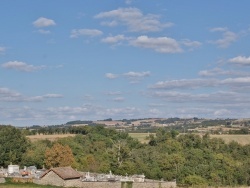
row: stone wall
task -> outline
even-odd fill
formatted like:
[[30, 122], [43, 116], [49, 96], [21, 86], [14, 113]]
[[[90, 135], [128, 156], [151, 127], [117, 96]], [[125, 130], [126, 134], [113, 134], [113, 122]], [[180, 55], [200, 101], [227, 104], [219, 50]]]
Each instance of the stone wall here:
[[[87, 188], [130, 188], [176, 188], [176, 182], [145, 182], [141, 183], [137, 182], [128, 183], [124, 182], [83, 182], [79, 180], [67, 180], [62, 182], [62, 180], [60, 180], [57, 185], [58, 186], [70, 187]], [[34, 180], [34, 183], [46, 185], [50, 183], [48, 182], [50, 181], [38, 180]], [[55, 181], [54, 179], [53, 184], [49, 184], [52, 185], [55, 185]], [[60, 182], [60, 185], [59, 184], [59, 183]]]

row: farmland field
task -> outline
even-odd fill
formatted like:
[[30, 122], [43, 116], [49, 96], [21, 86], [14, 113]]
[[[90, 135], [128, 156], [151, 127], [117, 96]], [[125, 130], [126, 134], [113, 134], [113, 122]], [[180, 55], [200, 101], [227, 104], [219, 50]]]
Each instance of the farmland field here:
[[74, 134], [59, 134], [49, 135], [45, 135], [39, 134], [41, 135], [30, 135], [26, 137], [28, 138], [32, 141], [43, 140], [47, 140], [45, 139], [52, 141], [54, 141], [60, 138], [71, 137], [76, 135]]
[[136, 138], [137, 139], [142, 143], [146, 143], [149, 141], [145, 138], [148, 136], [150, 135], [148, 134], [154, 134], [155, 136], [155, 133], [129, 133], [129, 136], [133, 137], [131, 138]]
[[211, 138], [219, 138], [223, 139], [226, 143], [228, 143], [232, 141], [235, 141], [242, 145], [250, 144], [250, 135], [210, 135]]
[[[242, 145], [250, 144], [250, 135], [228, 135], [224, 134], [226, 135], [210, 135], [211, 138], [219, 138], [223, 139], [226, 143], [228, 143], [232, 141], [235, 141]], [[149, 141], [146, 140], [146, 137], [150, 134], [146, 133], [129, 133], [129, 135], [133, 138], [137, 138], [141, 143], [145, 143]], [[155, 134], [154, 132], [153, 134]]]

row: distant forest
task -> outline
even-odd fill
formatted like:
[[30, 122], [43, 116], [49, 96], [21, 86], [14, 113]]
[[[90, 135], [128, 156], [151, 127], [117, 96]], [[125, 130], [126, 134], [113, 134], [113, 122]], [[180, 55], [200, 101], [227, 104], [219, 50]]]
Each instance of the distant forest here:
[[78, 131], [75, 137], [62, 138], [55, 141], [42, 140], [31, 142], [25, 136], [27, 130], [23, 130], [10, 126], [0, 126], [0, 166], [7, 167], [10, 163], [15, 164], [19, 164], [21, 167], [34, 165], [40, 168], [46, 167], [47, 168], [59, 166], [68, 166], [70, 165], [80, 171], [107, 173], [111, 170], [115, 174], [127, 175], [138, 174], [143, 174], [148, 178], [160, 180], [176, 180], [178, 184], [189, 185], [233, 186], [250, 185], [250, 145], [241, 145], [236, 142], [226, 144], [222, 139], [212, 138], [207, 134], [202, 137], [194, 134], [180, 134], [175, 130], [167, 130], [162, 128], [158, 128], [155, 135], [150, 134], [148, 138], [148, 143], [142, 144], [137, 140], [130, 137], [127, 133], [118, 131], [100, 126], [89, 126], [75, 127]]

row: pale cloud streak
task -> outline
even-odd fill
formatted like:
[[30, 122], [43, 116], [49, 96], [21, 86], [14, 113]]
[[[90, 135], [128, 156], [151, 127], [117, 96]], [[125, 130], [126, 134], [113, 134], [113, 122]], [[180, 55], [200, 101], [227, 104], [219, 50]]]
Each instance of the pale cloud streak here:
[[221, 76], [229, 75], [230, 76], [250, 76], [250, 73], [241, 71], [231, 70], [224, 70], [220, 68], [216, 68], [209, 70], [205, 70], [199, 71], [198, 75], [201, 76], [206, 77]]
[[110, 20], [102, 22], [102, 25], [110, 26], [114, 26], [121, 25], [126, 26], [130, 32], [154, 32], [162, 30], [163, 28], [170, 27], [174, 24], [170, 23], [161, 23], [159, 20], [160, 16], [151, 14], [144, 15], [139, 9], [135, 8], [120, 8], [118, 9], [106, 12], [102, 12], [96, 15], [95, 18], [100, 19], [110, 19]]
[[103, 33], [102, 31], [95, 29], [73, 29], [71, 32], [70, 38], [77, 38], [81, 36], [87, 36], [94, 37], [102, 35]]
[[149, 87], [149, 88], [154, 89], [164, 89], [168, 90], [173, 89], [192, 89], [210, 87], [214, 87], [225, 86], [235, 88], [244, 86], [249, 87], [250, 85], [250, 77], [239, 77], [235, 78], [227, 78], [222, 80], [216, 79], [184, 79], [178, 80], [162, 81], [158, 82], [155, 84]]
[[113, 79], [120, 77], [124, 77], [128, 79], [129, 81], [130, 79], [130, 83], [137, 83], [139, 82], [146, 77], [149, 77], [151, 75], [150, 71], [138, 72], [131, 71], [126, 73], [125, 73], [118, 75], [120, 74], [106, 73], [105, 76], [106, 78]]
[[112, 44], [119, 43], [121, 41], [126, 40], [126, 37], [123, 35], [117, 35], [115, 36], [110, 36], [102, 39], [101, 42], [106, 43]]
[[16, 61], [10, 61], [5, 63], [4, 64], [3, 62], [2, 67], [7, 69], [11, 69], [24, 72], [31, 72], [45, 68], [45, 66], [38, 66], [30, 65], [24, 62]]
[[220, 48], [226, 48], [228, 47], [234, 42], [238, 39], [238, 35], [235, 33], [231, 31], [230, 31], [226, 28], [214, 28], [209, 31], [214, 32], [220, 32], [222, 33], [222, 37], [223, 38], [212, 41], [209, 42], [215, 44]]
[[6, 48], [2, 46], [0, 46], [0, 55], [4, 55], [6, 50]]
[[105, 77], [109, 79], [114, 79], [118, 77], [118, 75], [111, 73], [107, 73], [106, 72]]
[[34, 26], [38, 28], [47, 27], [56, 25], [55, 21], [54, 20], [42, 17], [39, 18], [35, 21], [33, 23]]
[[54, 98], [52, 99], [59, 98], [63, 98], [63, 95], [59, 94], [54, 94], [52, 93], [39, 96], [33, 96], [31, 97], [25, 96], [18, 92], [11, 90], [8, 88], [0, 88], [0, 101], [5, 102], [41, 102], [45, 100], [45, 99], [49, 99]]

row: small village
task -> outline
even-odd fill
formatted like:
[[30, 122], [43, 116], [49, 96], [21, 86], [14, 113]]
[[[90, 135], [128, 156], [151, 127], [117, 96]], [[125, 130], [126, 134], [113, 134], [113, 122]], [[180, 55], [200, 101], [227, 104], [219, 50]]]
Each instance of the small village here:
[[71, 167], [59, 167], [48, 169], [38, 169], [34, 166], [25, 167], [22, 169], [17, 165], [10, 164], [7, 169], [1, 168], [0, 171], [0, 183], [5, 183], [5, 178], [12, 178], [13, 182], [24, 183], [33, 183], [43, 185], [48, 185], [66, 187], [90, 187], [99, 188], [107, 187], [116, 188], [120, 187], [125, 184], [136, 184], [135, 188], [136, 187], [141, 188], [151, 188], [159, 185], [160, 183], [162, 188], [172, 188], [176, 187], [176, 181], [168, 182], [161, 180], [162, 181], [157, 180], [147, 179], [144, 174], [138, 175], [129, 175], [123, 176], [114, 174], [110, 171], [109, 173], [105, 174], [85, 172], [81, 172], [76, 170]]

